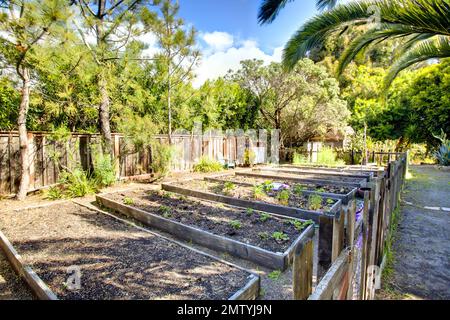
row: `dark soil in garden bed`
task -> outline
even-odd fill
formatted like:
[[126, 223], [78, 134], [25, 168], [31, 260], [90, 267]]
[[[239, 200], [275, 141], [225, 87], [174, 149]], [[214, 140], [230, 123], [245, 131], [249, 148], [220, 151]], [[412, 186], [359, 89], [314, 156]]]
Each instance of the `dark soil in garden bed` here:
[[337, 186], [322, 184], [313, 184], [301, 183], [293, 182], [292, 180], [284, 179], [282, 177], [271, 180], [262, 178], [258, 178], [247, 176], [237, 176], [231, 175], [217, 178], [225, 182], [228, 181], [236, 183], [240, 183], [249, 184], [255, 186], [270, 183], [281, 183], [287, 185], [292, 190], [296, 188], [301, 188], [305, 191], [312, 191], [326, 193], [340, 194], [344, 195], [349, 193], [353, 190], [351, 188], [344, 186]]
[[246, 200], [263, 202], [272, 204], [289, 206], [306, 210], [311, 210], [320, 212], [327, 211], [338, 201], [335, 199], [327, 198], [316, 195], [303, 195], [301, 192], [297, 193], [282, 189], [275, 191], [267, 185], [266, 190], [263, 186], [253, 187], [229, 183], [213, 182], [202, 180], [190, 180], [177, 183], [177, 186], [183, 187], [189, 189], [193, 189]]
[[302, 222], [298, 220], [280, 218], [250, 209], [239, 209], [207, 201], [201, 201], [194, 198], [177, 195], [162, 191], [149, 191], [135, 190], [137, 191], [124, 192], [105, 195], [109, 199], [135, 207], [156, 215], [172, 220], [218, 235], [268, 250], [272, 252], [285, 252], [310, 222]]
[[[61, 299], [227, 299], [248, 282], [249, 273], [196, 252], [148, 232], [143, 231], [102, 213], [68, 202], [61, 204], [37, 209], [24, 210], [19, 212], [3, 212], [0, 216], [0, 227], [27, 264], [31, 266], [43, 280]], [[69, 272], [71, 266], [79, 267], [81, 272], [81, 290], [70, 290], [66, 283], [73, 272]]]

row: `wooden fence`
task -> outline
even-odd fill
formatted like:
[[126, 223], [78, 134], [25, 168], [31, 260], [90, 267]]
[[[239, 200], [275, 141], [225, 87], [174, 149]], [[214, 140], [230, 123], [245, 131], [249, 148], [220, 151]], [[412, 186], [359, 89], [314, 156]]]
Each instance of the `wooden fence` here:
[[[346, 231], [347, 237], [346, 247], [342, 251], [317, 286], [309, 300], [350, 299], [355, 298], [363, 300], [375, 299], [376, 282], [380, 280], [381, 273], [386, 261], [386, 244], [391, 228], [392, 214], [397, 208], [408, 165], [408, 156], [406, 152], [395, 156], [396, 160], [392, 160], [386, 165], [385, 170], [379, 171], [371, 180], [366, 188], [361, 188], [364, 193], [364, 204], [361, 233], [361, 242], [358, 247], [353, 240], [358, 238], [358, 233], [352, 223], [348, 223], [351, 219], [347, 219]], [[358, 282], [359, 292], [353, 292], [354, 282]], [[360, 271], [358, 277], [356, 272], [358, 265]]]
[[[29, 132], [28, 137], [28, 142], [30, 153], [30, 183], [29, 192], [58, 183], [62, 167], [74, 168], [78, 166], [88, 171], [93, 170], [93, 150], [100, 145], [101, 137], [96, 134], [86, 134], [72, 133], [67, 142], [63, 143], [51, 139], [51, 135], [46, 132]], [[193, 166], [201, 156], [207, 156], [213, 159], [240, 164], [244, 162], [242, 148], [252, 148], [260, 154], [265, 155], [266, 147], [266, 141], [253, 141], [247, 136], [242, 137], [219, 135], [173, 135], [174, 158], [171, 163], [171, 170], [175, 172], [191, 170]], [[20, 154], [18, 132], [0, 132], [0, 195], [10, 195], [17, 192], [20, 180]], [[153, 173], [151, 168], [152, 160], [152, 152], [150, 148], [140, 152], [129, 152], [123, 134], [113, 134], [113, 153], [116, 165], [117, 178], [121, 178]], [[168, 137], [164, 135], [156, 135], [155, 139], [162, 143], [168, 143]]]

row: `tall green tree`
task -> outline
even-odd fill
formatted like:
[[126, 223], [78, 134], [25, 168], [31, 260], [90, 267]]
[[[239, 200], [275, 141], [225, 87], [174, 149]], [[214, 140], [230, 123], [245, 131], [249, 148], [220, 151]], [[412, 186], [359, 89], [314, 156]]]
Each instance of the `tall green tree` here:
[[6, 65], [12, 68], [14, 75], [19, 79], [21, 90], [20, 104], [18, 108], [18, 116], [17, 125], [19, 133], [21, 178], [19, 189], [16, 197], [21, 200], [25, 198], [29, 187], [29, 175], [30, 157], [28, 143], [28, 137], [26, 124], [30, 101], [31, 83], [33, 72], [39, 64], [40, 57], [36, 56], [35, 48], [46, 39], [64, 31], [65, 33], [65, 24], [71, 14], [67, 7], [67, 2], [60, 0], [43, 0], [39, 1], [31, 0], [27, 1], [23, 0], [11, 0], [4, 1], [0, 7], [0, 54]]
[[[450, 0], [364, 0], [362, 1], [353, 1], [340, 5], [313, 18], [306, 23], [294, 34], [285, 47], [283, 55], [283, 64], [288, 68], [292, 69], [298, 60], [306, 56], [310, 50], [322, 45], [327, 38], [349, 27], [366, 23], [372, 26], [363, 34], [351, 42], [349, 46], [341, 56], [338, 71], [338, 75], [353, 60], [358, 53], [367, 48], [370, 44], [394, 38], [401, 38], [405, 40], [398, 49], [398, 55], [387, 75], [384, 82], [384, 87], [388, 88], [399, 72], [415, 64], [434, 58], [450, 57]], [[260, 14], [260, 22], [266, 23], [274, 20], [282, 6], [274, 10], [261, 10], [268, 14]]]
[[[142, 16], [151, 16], [148, 7], [159, 4], [159, 0], [148, 1], [144, 0], [73, 0], [72, 2], [76, 5], [82, 18], [83, 24], [80, 26], [75, 22], [81, 38], [84, 44], [92, 56], [98, 67], [97, 76], [97, 82], [100, 98], [98, 110], [99, 116], [99, 125], [100, 131], [104, 140], [104, 150], [109, 153], [112, 153], [112, 144], [110, 118], [111, 97], [109, 92], [108, 73], [115, 67], [115, 63], [122, 58], [122, 54], [127, 45], [136, 37], [143, 33], [141, 20]], [[95, 38], [95, 43], [91, 43], [89, 39], [91, 37]]]
[[192, 79], [192, 71], [200, 57], [200, 53], [196, 46], [196, 30], [193, 28], [187, 28], [183, 19], [177, 17], [179, 10], [179, 6], [178, 1], [174, 2], [171, 0], [163, 0], [160, 7], [161, 11], [161, 16], [155, 20], [152, 15], [143, 20], [156, 36], [159, 51], [154, 58], [159, 68], [161, 80], [165, 87], [168, 119], [168, 129], [169, 143], [172, 143], [172, 136], [173, 112], [172, 104], [173, 96], [181, 93], [184, 85]]

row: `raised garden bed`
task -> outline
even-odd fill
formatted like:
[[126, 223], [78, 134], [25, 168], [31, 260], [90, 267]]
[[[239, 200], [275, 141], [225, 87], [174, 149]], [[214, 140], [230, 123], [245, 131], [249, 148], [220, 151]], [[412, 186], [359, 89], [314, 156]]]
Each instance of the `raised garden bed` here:
[[348, 183], [352, 183], [363, 184], [369, 181], [371, 176], [355, 175], [347, 173], [319, 171], [307, 170], [303, 170], [291, 168], [264, 167], [263, 168], [253, 169], [253, 172], [267, 174], [267, 173], [281, 175], [290, 175], [302, 178], [303, 179], [320, 179], [332, 181], [340, 181]]
[[97, 196], [97, 201], [101, 204], [152, 227], [165, 231], [179, 238], [197, 243], [208, 248], [228, 253], [254, 262], [268, 268], [285, 270], [291, 262], [295, 247], [299, 242], [311, 239], [314, 233], [314, 227], [312, 221], [276, 217], [263, 212], [257, 212], [252, 209], [243, 209], [227, 207], [222, 204], [190, 198], [173, 194], [163, 191], [148, 191], [137, 190], [133, 191], [101, 195]]
[[223, 202], [232, 205], [264, 211], [301, 219], [311, 220], [318, 222], [319, 216], [339, 216], [341, 209], [341, 201], [337, 199], [318, 197], [313, 197], [294, 193], [287, 190], [276, 190], [260, 188], [256, 188], [244, 185], [235, 185], [229, 189], [226, 184], [222, 182], [213, 182], [205, 180], [189, 180], [170, 184], [162, 184], [164, 190], [213, 201]]
[[245, 176], [252, 177], [263, 178], [267, 180], [272, 180], [281, 178], [284, 180], [294, 181], [296, 182], [310, 184], [325, 184], [339, 186], [345, 186], [351, 188], [356, 188], [361, 187], [366, 185], [366, 182], [360, 181], [347, 181], [346, 179], [342, 180], [338, 179], [334, 180], [328, 176], [327, 178], [314, 176], [313, 178], [299, 175], [297, 174], [279, 173], [272, 171], [254, 170], [250, 172], [249, 171], [235, 172], [235, 176]]
[[[11, 244], [9, 252], [19, 261], [21, 270], [33, 270], [38, 277], [34, 281], [43, 281], [58, 299], [94, 299], [98, 300], [121, 299], [191, 299], [195, 300], [216, 299], [252, 299], [258, 296], [260, 278], [243, 269], [140, 228], [108, 214], [69, 202], [51, 206], [14, 212], [5, 212], [0, 215], [0, 229]], [[76, 268], [81, 271], [80, 288], [73, 290], [68, 286], [68, 278]]]
[[205, 180], [216, 182], [221, 182], [223, 183], [230, 182], [234, 184], [250, 186], [263, 186], [272, 183], [275, 187], [281, 184], [291, 190], [297, 190], [305, 195], [318, 194], [323, 197], [341, 199], [343, 203], [347, 203], [354, 197], [357, 190], [355, 187], [343, 186], [338, 186], [329, 184], [317, 183], [316, 184], [310, 183], [302, 183], [280, 177], [276, 177], [273, 179], [266, 179], [262, 177], [238, 175], [222, 175], [224, 176], [206, 177]]

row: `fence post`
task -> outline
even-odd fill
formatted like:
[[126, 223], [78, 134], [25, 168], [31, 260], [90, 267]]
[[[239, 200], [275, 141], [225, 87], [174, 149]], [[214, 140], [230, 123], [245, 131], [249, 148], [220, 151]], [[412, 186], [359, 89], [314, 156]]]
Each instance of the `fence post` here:
[[294, 300], [305, 300], [309, 297], [312, 292], [312, 283], [313, 261], [313, 240], [309, 240], [305, 244], [301, 243], [297, 246], [294, 252], [293, 265], [293, 282]]

